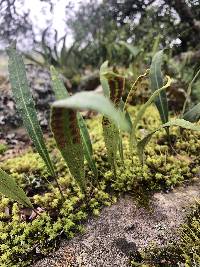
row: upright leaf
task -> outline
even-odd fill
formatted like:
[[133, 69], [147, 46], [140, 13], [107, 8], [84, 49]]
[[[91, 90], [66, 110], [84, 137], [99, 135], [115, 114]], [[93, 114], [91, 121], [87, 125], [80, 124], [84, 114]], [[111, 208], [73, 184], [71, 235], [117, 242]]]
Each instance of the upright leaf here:
[[[115, 172], [115, 170], [116, 158], [118, 149], [120, 148], [120, 154], [122, 157], [122, 142], [120, 142], [120, 136], [118, 127], [111, 121], [105, 117], [103, 117], [102, 123], [104, 139], [108, 155], [108, 159]], [[123, 91], [124, 89], [124, 78], [117, 75], [113, 75], [108, 73], [107, 75], [108, 77], [108, 81], [111, 101], [113, 102], [116, 108], [119, 108]]]
[[100, 79], [101, 85], [103, 89], [103, 92], [106, 97], [109, 97], [110, 93], [109, 84], [108, 85], [108, 80], [105, 75], [106, 73], [107, 75], [108, 69], [108, 61], [106, 61], [101, 65], [100, 70]]
[[93, 158], [93, 151], [91, 141], [87, 127], [83, 118], [81, 114], [79, 113], [77, 113], [78, 124], [79, 126], [82, 139], [83, 147], [84, 154], [89, 166], [93, 173], [96, 178], [98, 177], [98, 171], [95, 162]]
[[[192, 87], [194, 83], [198, 77], [200, 73], [200, 69], [199, 69], [193, 78], [189, 85], [187, 91], [187, 95], [183, 106], [182, 113], [182, 117], [185, 112], [186, 107], [189, 101], [192, 90]], [[197, 110], [196, 108], [195, 111]]]
[[130, 132], [130, 126], [128, 122], [125, 118], [123, 112], [122, 112], [118, 109], [116, 109], [109, 99], [103, 96], [93, 92], [80, 92], [66, 99], [54, 102], [52, 106], [58, 108], [63, 108], [79, 110], [91, 110], [99, 112], [109, 119], [114, 122], [117, 127], [124, 131]]
[[118, 150], [119, 140], [119, 131], [115, 124], [105, 117], [103, 117], [102, 122], [103, 132], [104, 140], [108, 155], [108, 160], [112, 167], [115, 169], [116, 159], [116, 155]]
[[141, 162], [143, 162], [143, 156], [144, 150], [146, 146], [151, 139], [154, 133], [164, 128], [171, 126], [179, 126], [179, 127], [195, 131], [200, 131], [200, 126], [195, 125], [192, 123], [183, 119], [174, 119], [162, 125], [157, 129], [153, 131], [147, 135], [140, 141], [138, 142], [137, 147], [138, 155], [140, 159]]
[[139, 122], [142, 118], [146, 110], [152, 103], [155, 99], [160, 93], [161, 92], [165, 89], [170, 86], [171, 82], [171, 79], [168, 75], [167, 78], [167, 83], [163, 86], [154, 92], [145, 104], [141, 107], [136, 116], [135, 120], [133, 124], [131, 135], [131, 143], [136, 145], [137, 143], [136, 134], [137, 126]]
[[191, 109], [183, 115], [183, 119], [191, 122], [195, 122], [199, 121], [200, 117], [200, 103], [196, 105]]
[[9, 61], [9, 65], [8, 67], [9, 71], [9, 75], [13, 93], [13, 96], [15, 100], [17, 108], [22, 118], [24, 126], [33, 142], [38, 152], [44, 161], [51, 175], [55, 176], [54, 168], [52, 164], [45, 144], [40, 126], [38, 121], [36, 112], [33, 99], [29, 88], [27, 79], [26, 75], [25, 66], [21, 55], [17, 52], [13, 46], [10, 46], [8, 50]]
[[[163, 79], [161, 69], [162, 60], [163, 56], [163, 51], [161, 50], [156, 53], [153, 58], [152, 61], [150, 69], [150, 84], [152, 92], [154, 92], [160, 88], [163, 87]], [[155, 100], [155, 103], [160, 115], [162, 123], [164, 123], [168, 122], [168, 104], [167, 100], [166, 93], [165, 91], [161, 91], [158, 96]]]
[[[93, 151], [91, 142], [88, 130], [84, 120], [82, 116], [78, 111], [77, 113], [77, 117], [78, 123], [80, 130], [83, 146], [84, 154], [89, 166], [93, 172], [95, 177], [97, 178], [98, 174], [98, 173], [95, 162], [93, 158]], [[53, 85], [53, 89], [55, 94], [56, 100], [58, 100], [66, 98], [70, 96], [65, 87], [62, 81], [59, 76], [58, 72], [56, 71], [54, 67], [51, 67], [51, 74]]]
[[70, 96], [62, 80], [60, 79], [59, 74], [53, 66], [51, 66], [50, 69], [51, 73], [52, 85], [53, 85], [52, 87], [55, 94], [56, 101], [57, 100], [58, 100], [69, 97]]
[[33, 208], [33, 207], [29, 199], [26, 195], [24, 191], [19, 187], [13, 177], [12, 177], [5, 172], [0, 168], [0, 192], [7, 197], [14, 200], [27, 207]]
[[61, 108], [54, 105], [51, 111], [51, 129], [55, 138], [57, 146], [66, 162], [71, 174], [75, 179], [84, 191], [86, 187], [86, 183], [84, 171], [84, 161], [83, 146], [81, 141], [80, 130], [78, 126], [77, 117], [76, 112], [71, 109], [65, 108], [63, 107]]

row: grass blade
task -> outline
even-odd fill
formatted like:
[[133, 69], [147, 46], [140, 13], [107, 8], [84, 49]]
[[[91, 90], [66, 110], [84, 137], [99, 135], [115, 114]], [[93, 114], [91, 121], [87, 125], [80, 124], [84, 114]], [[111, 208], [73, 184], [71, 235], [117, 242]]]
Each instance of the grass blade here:
[[[150, 84], [152, 92], [154, 92], [160, 88], [163, 87], [163, 79], [161, 69], [162, 60], [163, 56], [163, 51], [161, 50], [156, 53], [153, 58], [152, 61], [150, 69]], [[161, 91], [158, 96], [154, 99], [157, 108], [159, 112], [162, 123], [164, 123], [168, 122], [168, 105], [166, 93], [165, 91]]]
[[53, 103], [52, 107], [62, 108], [66, 108], [78, 110], [91, 110], [99, 112], [109, 119], [115, 123], [117, 127], [124, 131], [130, 132], [130, 126], [126, 119], [125, 120], [124, 114], [120, 110], [115, 108], [111, 101], [104, 96], [91, 92], [81, 92], [67, 98], [63, 100], [59, 100]]
[[48, 169], [49, 173], [53, 176], [55, 176], [54, 168], [52, 164], [47, 150], [45, 144], [40, 126], [38, 121], [36, 112], [33, 99], [29, 88], [27, 79], [26, 75], [25, 66], [21, 55], [17, 52], [13, 46], [10, 46], [7, 52], [9, 57], [9, 64], [8, 68], [9, 70], [9, 75], [12, 88], [13, 94], [17, 107], [18, 111], [19, 111], [23, 121], [23, 123], [38, 152], [44, 161]]
[[183, 115], [183, 119], [191, 122], [197, 122], [200, 118], [200, 103], [196, 105], [191, 109]]
[[29, 199], [26, 195], [24, 191], [19, 187], [13, 177], [12, 177], [5, 172], [0, 168], [0, 192], [7, 197], [16, 201], [23, 205], [32, 209], [33, 209], [33, 207]]
[[140, 161], [143, 162], [144, 158], [143, 159], [144, 150], [146, 146], [151, 139], [154, 133], [164, 128], [172, 126], [178, 126], [182, 128], [191, 130], [196, 131], [200, 131], [200, 126], [195, 125], [192, 123], [183, 119], [174, 119], [162, 125], [157, 129], [153, 131], [147, 135], [140, 141], [138, 142], [137, 146], [137, 150]]

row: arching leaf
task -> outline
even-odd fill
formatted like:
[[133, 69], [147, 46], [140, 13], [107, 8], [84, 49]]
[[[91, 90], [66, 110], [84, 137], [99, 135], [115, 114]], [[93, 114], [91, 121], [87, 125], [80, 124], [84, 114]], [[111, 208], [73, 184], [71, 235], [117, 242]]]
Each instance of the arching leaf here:
[[93, 92], [80, 92], [66, 99], [62, 100], [55, 101], [52, 106], [54, 107], [61, 108], [66, 108], [78, 110], [91, 110], [99, 112], [109, 119], [115, 123], [117, 127], [124, 131], [130, 132], [130, 128], [129, 124], [125, 118], [123, 112], [122, 112], [118, 109], [116, 109], [109, 99], [103, 96]]
[[147, 135], [140, 141], [138, 142], [137, 147], [138, 155], [140, 159], [141, 162], [143, 162], [143, 156], [144, 150], [146, 146], [151, 139], [154, 133], [164, 128], [171, 126], [178, 126], [182, 128], [191, 130], [196, 131], [200, 131], [200, 126], [194, 124], [190, 122], [183, 119], [174, 119], [162, 125], [158, 128]]
[[163, 86], [154, 92], [145, 104], [141, 107], [136, 116], [135, 120], [133, 124], [131, 135], [131, 141], [132, 145], [137, 145], [136, 134], [137, 126], [139, 122], [142, 118], [146, 110], [152, 103], [159, 94], [159, 93], [165, 89], [170, 86], [171, 82], [171, 79], [168, 75], [167, 77], [167, 83]]

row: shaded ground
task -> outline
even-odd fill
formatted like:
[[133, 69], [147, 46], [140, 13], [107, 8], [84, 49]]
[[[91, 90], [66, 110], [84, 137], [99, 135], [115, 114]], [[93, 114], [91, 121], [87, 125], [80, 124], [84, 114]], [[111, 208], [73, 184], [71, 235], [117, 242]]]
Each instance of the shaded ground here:
[[132, 197], [129, 196], [121, 197], [118, 202], [110, 207], [104, 208], [98, 218], [90, 218], [86, 224], [86, 230], [85, 234], [76, 237], [69, 241], [63, 241], [59, 250], [39, 262], [32, 267], [67, 267], [71, 266], [76, 267], [125, 267], [130, 266], [130, 260], [131, 256], [139, 260], [140, 256], [138, 250], [151, 244], [151, 242], [155, 242], [160, 246], [164, 246], [171, 240], [177, 239], [176, 234], [176, 230], [184, 220], [189, 208], [194, 202], [196, 197], [200, 197], [200, 190], [199, 192], [200, 180], [193, 185], [185, 187], [181, 187], [167, 194], [163, 193], [155, 193], [148, 208], [139, 207]]

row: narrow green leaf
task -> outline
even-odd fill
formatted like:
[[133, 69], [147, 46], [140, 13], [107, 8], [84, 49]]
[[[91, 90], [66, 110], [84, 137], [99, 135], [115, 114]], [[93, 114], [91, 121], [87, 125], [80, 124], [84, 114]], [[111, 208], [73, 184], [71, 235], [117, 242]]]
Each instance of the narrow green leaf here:
[[[84, 120], [82, 116], [78, 111], [77, 113], [77, 117], [78, 123], [80, 130], [83, 146], [84, 154], [89, 166], [93, 172], [95, 177], [97, 178], [98, 174], [98, 173], [95, 162], [93, 158], [93, 151], [91, 142], [88, 130]], [[53, 83], [53, 86], [52, 86], [55, 93], [56, 100], [58, 100], [69, 97], [70, 96], [65, 87], [62, 81], [59, 76], [58, 72], [56, 71], [54, 67], [51, 67], [51, 75]]]
[[132, 131], [133, 126], [130, 114], [126, 109], [125, 113], [125, 117], [129, 125], [129, 127], [131, 130]]
[[118, 146], [120, 158], [121, 158], [122, 164], [124, 164], [124, 157], [123, 144], [122, 135], [123, 134], [119, 133], [119, 142]]
[[194, 122], [195, 122], [199, 121], [200, 117], [200, 103], [196, 105], [191, 109], [183, 115], [183, 119], [187, 121]]
[[199, 69], [193, 78], [189, 85], [187, 90], [187, 94], [183, 107], [182, 112], [182, 116], [185, 112], [185, 110], [187, 105], [189, 101], [190, 96], [192, 91], [192, 87], [194, 83], [198, 77], [200, 73], [200, 69]]
[[29, 199], [26, 195], [24, 191], [19, 187], [13, 177], [12, 177], [5, 172], [0, 168], [0, 192], [7, 197], [14, 200], [27, 207], [33, 208], [33, 207]]
[[77, 113], [78, 123], [79, 126], [82, 139], [83, 145], [84, 154], [89, 166], [93, 173], [96, 178], [98, 177], [98, 170], [97, 170], [95, 162], [93, 158], [93, 151], [91, 142], [88, 130], [84, 120], [81, 114], [79, 113]]
[[153, 57], [157, 51], [158, 51], [161, 37], [161, 33], [160, 35], [159, 33], [155, 39], [154, 43], [153, 44], [152, 53]]
[[[119, 149], [119, 145], [120, 139], [119, 130], [113, 122], [108, 119], [104, 117], [103, 116], [102, 124], [103, 130], [103, 134], [106, 147], [108, 155], [108, 159], [115, 173], [116, 158], [118, 149]], [[124, 87], [125, 79], [122, 77], [113, 73], [108, 73], [107, 72], [110, 95], [110, 99], [114, 104], [116, 108], [120, 108], [121, 103], [122, 105], [122, 100], [121, 100]], [[121, 156], [122, 152], [122, 150], [120, 154]], [[123, 108], [122, 111], [123, 113]], [[122, 141], [121, 144], [122, 146]]]
[[101, 87], [102, 85], [104, 95], [109, 98], [110, 92], [108, 81], [108, 80], [105, 76], [105, 75], [108, 71], [108, 61], [106, 61], [101, 65], [100, 70], [100, 77]]
[[[162, 60], [163, 56], [163, 51], [161, 50], [156, 53], [153, 58], [152, 61], [150, 69], [150, 84], [152, 92], [154, 92], [160, 88], [163, 87], [163, 79], [161, 69]], [[166, 93], [165, 91], [161, 91], [158, 96], [158, 97], [155, 98], [155, 103], [160, 115], [162, 123], [164, 123], [168, 122], [168, 105]]]
[[102, 123], [104, 140], [107, 151], [108, 156], [108, 160], [114, 171], [115, 171], [116, 165], [116, 157], [118, 149], [119, 141], [119, 130], [114, 123], [113, 123], [108, 119], [105, 117], [103, 117]]
[[55, 138], [57, 146], [66, 162], [71, 174], [81, 187], [84, 191], [86, 187], [86, 183], [84, 171], [84, 159], [83, 146], [81, 141], [80, 130], [78, 126], [77, 117], [76, 112], [70, 109], [63, 107], [59, 107], [53, 106], [51, 112], [51, 129]]
[[99, 112], [112, 121], [116, 124], [116, 126], [125, 131], [130, 132], [130, 128], [129, 124], [125, 118], [123, 112], [122, 112], [118, 109], [116, 109], [109, 99], [108, 99], [104, 96], [91, 92], [80, 92], [66, 99], [57, 101], [53, 103], [52, 107], [62, 108], [66, 108], [78, 110], [93, 110]]
[[50, 69], [52, 82], [53, 92], [54, 90], [56, 100], [58, 100], [66, 98], [70, 96], [62, 80], [60, 79], [59, 74], [53, 66], [50, 67]]
[[131, 134], [131, 143], [136, 145], [137, 143], [136, 134], [137, 126], [139, 122], [142, 118], [146, 110], [152, 103], [159, 94], [159, 93], [165, 89], [170, 86], [171, 82], [171, 78], [168, 76], [166, 76], [167, 80], [167, 83], [162, 87], [155, 91], [148, 100], [140, 109], [137, 114], [135, 120], [133, 124], [133, 126]]
[[179, 126], [179, 127], [195, 131], [200, 131], [200, 126], [195, 125], [192, 123], [183, 119], [174, 119], [162, 125], [158, 128], [147, 135], [140, 141], [138, 142], [137, 147], [138, 155], [140, 159], [141, 162], [143, 162], [143, 156], [144, 150], [146, 146], [151, 139], [154, 133], [164, 128], [172, 126]]
[[12, 88], [13, 94], [17, 107], [18, 111], [19, 111], [23, 121], [24, 126], [33, 142], [38, 152], [44, 161], [51, 175], [55, 176], [54, 168], [52, 164], [47, 150], [45, 144], [40, 126], [38, 121], [36, 112], [33, 99], [29, 88], [27, 79], [26, 75], [25, 66], [21, 55], [17, 52], [13, 46], [10, 46], [7, 52], [9, 57], [9, 65], [8, 67], [9, 71], [9, 75]]
[[123, 41], [120, 41], [119, 43], [127, 48], [132, 55], [134, 57], [135, 57], [139, 54], [140, 50], [137, 46], [134, 46]]

